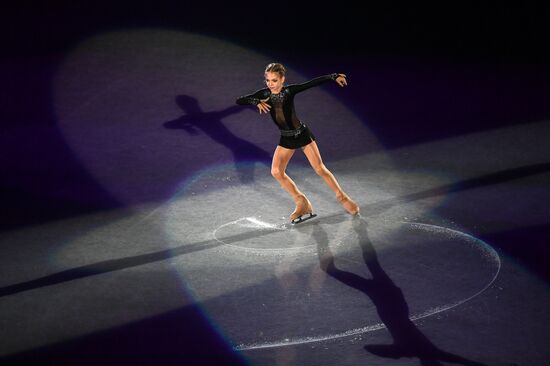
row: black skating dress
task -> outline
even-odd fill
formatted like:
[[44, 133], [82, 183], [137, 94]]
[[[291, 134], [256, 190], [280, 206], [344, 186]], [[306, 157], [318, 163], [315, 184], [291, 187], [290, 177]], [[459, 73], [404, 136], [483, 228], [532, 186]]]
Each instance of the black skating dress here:
[[271, 107], [270, 113], [273, 120], [281, 132], [279, 145], [289, 149], [298, 149], [316, 140], [310, 129], [297, 118], [294, 106], [294, 96], [298, 93], [331, 80], [335, 80], [339, 75], [335, 73], [327, 75], [318, 77], [301, 84], [295, 84], [284, 86], [279, 93], [275, 94], [271, 92], [268, 88], [261, 89], [252, 94], [239, 97], [235, 102], [240, 105], [257, 105], [261, 99], [270, 98], [267, 102]]

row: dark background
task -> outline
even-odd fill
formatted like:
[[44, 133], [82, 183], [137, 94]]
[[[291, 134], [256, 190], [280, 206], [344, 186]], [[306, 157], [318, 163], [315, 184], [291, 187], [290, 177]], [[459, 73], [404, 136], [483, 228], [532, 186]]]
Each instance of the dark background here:
[[391, 1], [381, 2], [364, 2], [359, 9], [355, 2], [343, 1], [318, 5], [313, 2], [303, 3], [283, 0], [271, 3], [251, 1], [231, 2], [184, 1], [162, 2], [110, 2], [104, 1], [86, 2], [62, 1], [22, 2], [2, 9], [2, 33], [8, 37], [3, 43], [2, 52], [8, 55], [41, 55], [65, 50], [76, 42], [99, 31], [130, 27], [165, 27], [203, 33], [240, 42], [245, 45], [270, 52], [287, 51], [291, 48], [299, 48], [301, 52], [323, 54], [339, 51], [354, 54], [370, 54], [441, 58], [491, 62], [520, 62], [544, 64], [548, 61], [547, 43], [548, 35], [546, 24], [548, 13], [540, 4], [526, 2], [510, 6], [493, 2], [452, 2], [403, 4]]

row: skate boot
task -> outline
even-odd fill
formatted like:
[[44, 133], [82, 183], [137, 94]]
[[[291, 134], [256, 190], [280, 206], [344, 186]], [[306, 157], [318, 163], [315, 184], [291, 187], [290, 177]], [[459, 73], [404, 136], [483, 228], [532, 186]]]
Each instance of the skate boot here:
[[349, 214], [353, 215], [357, 215], [360, 213], [360, 209], [358, 205], [345, 193], [336, 196], [337, 199], [343, 207], [347, 210]]
[[312, 207], [310, 201], [302, 194], [297, 197], [295, 201], [296, 203], [296, 207], [294, 211], [290, 216], [291, 223], [294, 224], [302, 222], [317, 216], [317, 215], [313, 213]]

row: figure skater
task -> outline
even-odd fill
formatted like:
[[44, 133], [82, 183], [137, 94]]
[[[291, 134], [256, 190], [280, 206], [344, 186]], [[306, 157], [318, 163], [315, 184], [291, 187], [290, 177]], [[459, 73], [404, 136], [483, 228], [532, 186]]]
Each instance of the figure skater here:
[[359, 215], [360, 207], [344, 192], [333, 175], [323, 163], [314, 135], [306, 125], [299, 120], [295, 112], [293, 97], [298, 93], [331, 80], [335, 81], [342, 87], [347, 86], [346, 75], [335, 73], [329, 75], [321, 76], [301, 84], [284, 85], [286, 69], [281, 63], [270, 63], [266, 68], [264, 74], [267, 87], [257, 91], [252, 94], [239, 97], [235, 102], [240, 105], [256, 105], [260, 114], [269, 112], [273, 120], [279, 129], [281, 134], [279, 143], [275, 150], [272, 161], [271, 174], [292, 197], [297, 206], [290, 216], [292, 224], [301, 222], [316, 216], [313, 212], [312, 205], [305, 195], [300, 191], [295, 183], [285, 172], [288, 164], [296, 149], [301, 148], [315, 172], [322, 177], [328, 186], [335, 192], [336, 198], [345, 209], [352, 215]]

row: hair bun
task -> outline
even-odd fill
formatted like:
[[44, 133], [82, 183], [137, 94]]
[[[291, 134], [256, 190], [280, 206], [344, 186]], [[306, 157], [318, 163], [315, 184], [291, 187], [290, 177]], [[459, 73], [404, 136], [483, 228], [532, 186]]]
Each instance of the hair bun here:
[[269, 72], [273, 72], [278, 73], [281, 77], [285, 76], [286, 72], [286, 70], [284, 66], [280, 63], [271, 63], [266, 66], [265, 73]]

